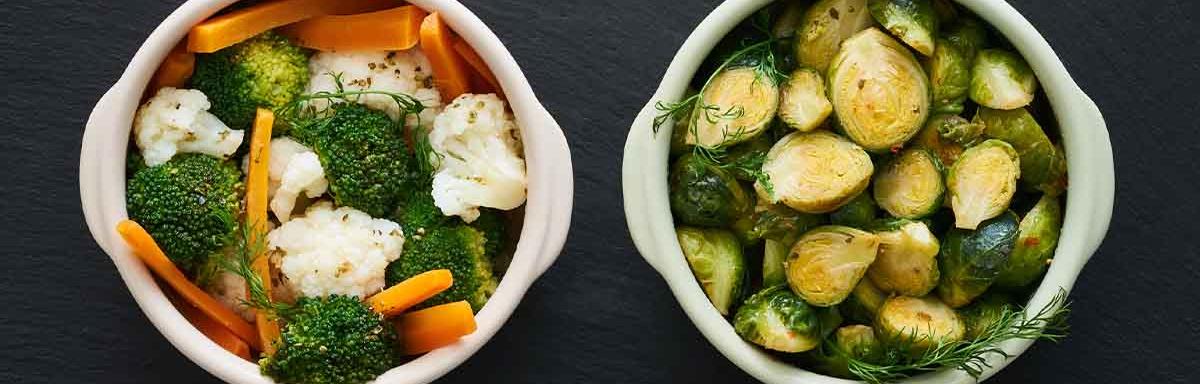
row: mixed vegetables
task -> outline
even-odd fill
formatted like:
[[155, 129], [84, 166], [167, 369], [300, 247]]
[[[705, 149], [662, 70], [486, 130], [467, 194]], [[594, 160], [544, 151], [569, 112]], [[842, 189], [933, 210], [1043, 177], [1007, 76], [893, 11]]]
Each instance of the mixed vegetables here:
[[993, 354], [1005, 355], [998, 343], [1013, 339], [1056, 340], [1065, 335], [1068, 310], [1063, 292], [1044, 308], [1027, 311], [1020, 304], [1037, 286], [1053, 257], [1062, 223], [1066, 181], [1066, 158], [1053, 127], [1039, 124], [1053, 122], [1032, 70], [1005, 40], [968, 11], [947, 0], [780, 0], [755, 13], [720, 42], [691, 82], [692, 88], [680, 102], [659, 101], [654, 130], [671, 127], [670, 203], [682, 252], [706, 295], [741, 337], [801, 366], [824, 374], [879, 383], [943, 369], [958, 369], [978, 378]]
[[137, 255], [170, 288], [168, 295], [188, 320], [223, 349], [260, 365], [262, 373], [281, 383], [365, 383], [412, 357], [453, 343], [476, 329], [474, 317], [495, 290], [511, 252], [508, 229], [526, 198], [526, 174], [518, 128], [493, 76], [476, 53], [449, 30], [438, 15], [401, 2], [382, 0], [275, 0], [240, 3], [195, 26], [155, 73], [135, 117], [128, 158], [127, 207], [129, 217], [116, 228]]

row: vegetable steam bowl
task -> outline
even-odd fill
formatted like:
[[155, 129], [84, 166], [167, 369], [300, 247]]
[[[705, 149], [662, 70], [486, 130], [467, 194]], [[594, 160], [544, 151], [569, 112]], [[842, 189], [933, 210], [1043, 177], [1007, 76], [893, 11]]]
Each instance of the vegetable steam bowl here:
[[[539, 102], [517, 64], [498, 38], [483, 22], [461, 4], [451, 0], [417, 0], [410, 3], [430, 12], [438, 12], [452, 30], [475, 49], [498, 79], [520, 129], [528, 180], [524, 217], [512, 259], [495, 292], [475, 317], [478, 330], [453, 344], [419, 356], [380, 375], [375, 383], [425, 383], [440, 377], [467, 359], [492, 337], [508, 318], [530, 286], [556, 260], [566, 238], [572, 208], [573, 182], [569, 150], [561, 129]], [[166, 18], [142, 45], [121, 77], [97, 103], [86, 125], [81, 152], [80, 185], [82, 204], [88, 226], [98, 244], [111, 258], [138, 305], [158, 330], [187, 357], [220, 379], [238, 383], [270, 383], [270, 379], [260, 374], [258, 366], [227, 352], [202, 334], [180, 314], [142, 262], [134, 256], [116, 231], [117, 223], [126, 218], [126, 153], [133, 119], [145, 88], [159, 64], [193, 26], [231, 4], [235, 0], [195, 0], [187, 2]]]
[[[692, 272], [680, 243], [685, 241], [685, 232], [677, 232], [669, 195], [669, 165], [673, 127], [664, 124], [656, 134], [654, 126], [662, 104], [684, 99], [691, 79], [720, 41], [746, 19], [773, 1], [770, 0], [724, 2], [699, 24], [677, 53], [655, 94], [635, 118], [626, 143], [623, 170], [623, 193], [628, 225], [635, 244], [647, 262], [661, 274], [693, 323], [722, 354], [755, 378], [770, 383], [848, 383], [852, 381], [822, 375], [800, 368], [740, 337], [722, 312], [729, 312], [728, 297], [710, 300]], [[1102, 241], [1111, 217], [1114, 189], [1112, 150], [1103, 118], [1093, 102], [1076, 85], [1046, 41], [1014, 8], [999, 0], [963, 0], [958, 3], [995, 28], [1029, 64], [1044, 90], [1044, 99], [1051, 105], [1065, 151], [1070, 185], [1062, 229], [1052, 264], [1026, 304], [1028, 317], [1055, 301], [1061, 291], [1069, 292], [1080, 271]], [[998, 345], [1011, 359], [997, 354], [985, 354], [988, 366], [978, 376], [986, 380], [1033, 344], [1032, 340], [1010, 340]], [[915, 376], [901, 382], [971, 383], [976, 380], [966, 373], [950, 368]], [[842, 127], [858, 144], [874, 144], [870, 125]], [[788, 200], [788, 205], [801, 212], [826, 213], [829, 207]], [[875, 145], [863, 145], [869, 152], [885, 152], [899, 141], [885, 136]], [[788, 121], [789, 126], [804, 131], [813, 127]], [[917, 51], [926, 46], [904, 40]], [[727, 200], [740, 204], [736, 196]], [[924, 207], [913, 216], [924, 215]], [[737, 207], [720, 207], [735, 212]], [[733, 115], [740, 118], [750, 113]]]

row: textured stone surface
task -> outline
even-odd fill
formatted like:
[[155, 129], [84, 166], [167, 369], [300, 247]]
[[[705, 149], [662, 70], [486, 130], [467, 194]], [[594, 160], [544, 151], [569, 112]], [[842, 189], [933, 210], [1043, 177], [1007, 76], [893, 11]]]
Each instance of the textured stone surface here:
[[[753, 382], [708, 345], [683, 314], [658, 275], [640, 259], [628, 238], [620, 205], [619, 170], [623, 142], [633, 115], [646, 101], [681, 41], [718, 1], [571, 1], [467, 0], [467, 4], [498, 33], [525, 70], [536, 91], [568, 133], [577, 173], [575, 222], [563, 257], [533, 288], [507, 324], [476, 356], [444, 379], [448, 382]], [[1044, 34], [1076, 79], [1106, 114], [1116, 153], [1118, 201], [1108, 239], [1080, 278], [1075, 294], [1074, 334], [1059, 345], [1039, 344], [992, 381], [998, 383], [1194, 383], [1200, 355], [1200, 323], [1196, 234], [1198, 169], [1192, 160], [1200, 148], [1197, 90], [1200, 86], [1200, 34], [1196, 30], [1200, 6], [1186, 1], [1123, 2], [1018, 0], [1014, 2]], [[144, 37], [179, 1], [57, 1], [3, 3], [0, 15], [0, 74], [5, 97], [0, 104], [0, 162], [8, 171], [0, 185], [4, 268], [0, 275], [0, 382], [208, 383], [216, 381], [173, 349], [137, 309], [105, 255], [93, 243], [81, 219], [76, 179], [80, 133], [92, 105], [117, 77]]]

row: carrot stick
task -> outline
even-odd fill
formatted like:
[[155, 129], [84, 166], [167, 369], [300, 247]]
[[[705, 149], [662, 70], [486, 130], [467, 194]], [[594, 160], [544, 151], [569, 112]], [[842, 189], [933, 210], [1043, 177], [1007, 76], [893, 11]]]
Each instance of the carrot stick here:
[[165, 87], [182, 88], [193, 73], [195, 62], [195, 55], [187, 51], [185, 45], [181, 44], [171, 50], [158, 68], [151, 79], [150, 86], [146, 93], [153, 95], [158, 92], [158, 90]]
[[[267, 229], [268, 187], [268, 169], [272, 131], [275, 118], [273, 112], [259, 107], [254, 123], [249, 152], [250, 157], [246, 185], [246, 222], [251, 225], [257, 236], [265, 236]], [[279, 337], [280, 329], [276, 320], [262, 311], [255, 311], [255, 323], [258, 333], [258, 340], [264, 354], [271, 355], [275, 350], [275, 341]], [[269, 296], [271, 292], [271, 268], [267, 255], [260, 254], [255, 256], [252, 267], [261, 280], [265, 293]]]
[[318, 16], [334, 14], [351, 14], [385, 9], [396, 4], [395, 0], [341, 0], [337, 1], [325, 0], [272, 0], [229, 12], [209, 19], [193, 27], [188, 35], [188, 50], [192, 52], [210, 53], [232, 45], [274, 28]]
[[385, 316], [396, 315], [413, 306], [428, 299], [449, 288], [452, 284], [452, 276], [451, 271], [444, 269], [430, 271], [414, 276], [368, 298], [367, 302], [374, 311]]
[[482, 58], [478, 54], [465, 40], [459, 38], [454, 41], [453, 50], [472, 68], [474, 73], [483, 80], [486, 87], [481, 87], [478, 85], [473, 85], [472, 89], [479, 89], [483, 93], [489, 93], [494, 92], [502, 98], [504, 97], [498, 80]]
[[420, 40], [421, 48], [429, 59], [435, 83], [438, 87], [445, 102], [449, 102], [464, 93], [469, 92], [469, 78], [467, 65], [463, 59], [454, 52], [453, 45], [454, 36], [436, 12], [425, 17], [420, 27]]
[[243, 320], [240, 316], [221, 304], [193, 283], [170, 261], [145, 229], [132, 220], [125, 219], [118, 223], [117, 231], [140, 259], [146, 264], [148, 268], [165, 281], [189, 303], [193, 305], [232, 332], [255, 349], [259, 349], [256, 331], [253, 326]]
[[476, 325], [471, 307], [466, 300], [432, 307], [406, 314], [400, 320], [399, 328], [404, 345], [403, 349], [406, 354], [412, 355], [424, 353], [456, 342], [458, 339], [475, 331]]
[[404, 50], [412, 48], [418, 43], [420, 26], [427, 13], [416, 6], [404, 6], [386, 10], [345, 16], [334, 15], [317, 17], [296, 23], [283, 28], [280, 32], [289, 37], [298, 45], [323, 51], [392, 50]]
[[250, 349], [248, 344], [231, 332], [221, 324], [194, 306], [189, 303], [183, 302], [175, 302], [176, 307], [190, 323], [194, 326], [203, 334], [219, 346], [228, 351], [246, 360], [251, 360]]

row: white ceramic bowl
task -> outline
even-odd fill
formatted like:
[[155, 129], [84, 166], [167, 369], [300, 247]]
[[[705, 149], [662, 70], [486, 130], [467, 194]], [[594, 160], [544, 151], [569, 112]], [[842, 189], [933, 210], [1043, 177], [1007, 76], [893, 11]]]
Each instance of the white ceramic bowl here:
[[[651, 130], [653, 117], [657, 114], [654, 102], [679, 100], [691, 78], [715, 44], [735, 26], [772, 0], [726, 1], [705, 18], [684, 43], [671, 63], [658, 89], [633, 122], [625, 147], [623, 170], [623, 194], [629, 230], [641, 254], [663, 277], [689, 317], [708, 340], [731, 361], [756, 378], [769, 383], [795, 383], [818, 384], [854, 382], [813, 373], [774, 358], [756, 346], [741, 340], [727, 320], [720, 315], [710, 303], [693, 276], [678, 244], [668, 200], [668, 160], [670, 128], [666, 127], [656, 135]], [[1043, 308], [1061, 288], [1069, 291], [1084, 265], [1101, 243], [1111, 218], [1114, 192], [1114, 174], [1111, 146], [1105, 124], [1095, 104], [1080, 90], [1043, 37], [1012, 7], [1002, 0], [959, 0], [960, 4], [973, 11], [1007, 37], [1032, 66], [1053, 109], [1063, 138], [1069, 167], [1069, 188], [1064, 224], [1052, 266], [1029, 302], [1029, 308]], [[913, 383], [973, 383], [973, 379], [961, 371], [945, 370], [904, 380]], [[1014, 358], [1028, 348], [1033, 342], [1018, 340], [1003, 344], [1002, 348]], [[988, 362], [993, 366], [984, 372], [982, 378], [988, 378], [1013, 360], [991, 355]]]
[[[384, 373], [375, 381], [382, 384], [425, 383], [438, 378], [464, 361], [492, 337], [508, 318], [532, 283], [554, 262], [563, 246], [570, 222], [573, 198], [573, 179], [571, 159], [565, 138], [559, 126], [539, 102], [514, 59], [493, 32], [467, 8], [453, 0], [410, 0], [414, 4], [426, 10], [439, 12], [450, 27], [474, 47], [499, 79], [522, 132], [529, 183], [525, 217], [512, 262], [494, 295], [477, 315], [478, 330], [453, 345], [433, 351]], [[88, 227], [99, 245], [111, 258], [135, 300], [154, 325], [172, 344], [198, 365], [225, 381], [239, 383], [271, 383], [270, 379], [260, 375], [257, 366], [226, 352], [191, 326], [170, 303], [142, 263], [132, 254], [115, 231], [116, 222], [127, 217], [125, 206], [125, 155], [133, 116], [149, 78], [171, 48], [184, 37], [191, 27], [235, 0], [190, 0], [169, 15], [153, 32], [140, 48], [119, 80], [97, 103], [87, 123], [81, 151], [80, 182], [82, 205]]]

